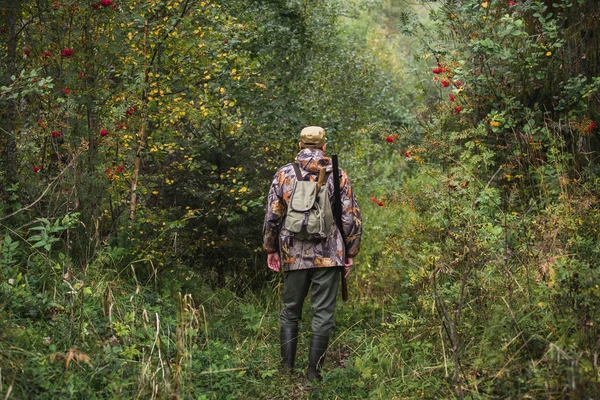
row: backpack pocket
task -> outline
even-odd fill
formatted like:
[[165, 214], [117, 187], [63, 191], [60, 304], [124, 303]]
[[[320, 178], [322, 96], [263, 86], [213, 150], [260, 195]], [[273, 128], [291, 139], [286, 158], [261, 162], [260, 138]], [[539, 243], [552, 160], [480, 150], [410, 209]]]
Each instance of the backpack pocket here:
[[305, 181], [296, 181], [294, 188], [292, 192], [290, 205], [291, 209], [296, 212], [301, 213], [308, 211], [313, 207], [317, 198], [317, 186], [315, 182]]
[[333, 217], [326, 184], [318, 188], [317, 182], [297, 180], [294, 185], [283, 226], [287, 230], [297, 238], [301, 240], [320, 240], [325, 239], [331, 234], [333, 225]]
[[284, 223], [284, 228], [293, 234], [297, 234], [301, 232], [304, 225], [305, 220], [307, 220], [309, 216], [307, 211], [303, 213], [295, 212], [292, 211], [287, 213]]
[[[317, 197], [317, 188], [315, 182], [305, 181], [296, 181], [292, 192], [290, 204], [288, 205], [289, 209], [286, 216], [284, 224], [285, 229], [291, 232], [300, 239], [306, 239], [310, 235], [305, 235], [313, 229], [314, 210], [312, 209], [315, 204]], [[310, 229], [307, 228], [311, 225]]]

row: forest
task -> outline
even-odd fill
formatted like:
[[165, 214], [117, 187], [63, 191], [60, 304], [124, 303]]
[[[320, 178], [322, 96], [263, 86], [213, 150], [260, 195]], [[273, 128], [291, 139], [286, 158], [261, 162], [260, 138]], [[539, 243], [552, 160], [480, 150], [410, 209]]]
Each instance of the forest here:
[[[591, 0], [0, 0], [0, 399], [600, 399], [600, 35], [600, 3]], [[348, 279], [349, 300], [336, 302], [336, 324], [323, 367], [323, 382], [308, 383], [304, 375], [310, 331], [310, 307], [305, 303], [295, 374], [279, 373], [279, 323], [283, 276], [268, 269], [262, 245], [266, 199], [274, 173], [297, 155], [300, 129], [311, 124], [327, 130], [327, 154], [336, 154], [352, 182], [363, 218], [362, 246]]]

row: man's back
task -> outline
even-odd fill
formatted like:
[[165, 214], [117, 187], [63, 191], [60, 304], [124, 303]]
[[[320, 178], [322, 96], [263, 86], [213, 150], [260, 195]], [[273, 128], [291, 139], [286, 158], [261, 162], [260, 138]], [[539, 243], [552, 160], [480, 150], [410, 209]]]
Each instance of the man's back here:
[[[289, 204], [296, 180], [293, 162], [279, 169], [274, 177], [268, 199], [264, 230], [264, 247], [267, 252], [280, 250], [282, 258], [282, 267], [284, 271], [321, 267], [343, 266], [345, 257], [354, 257], [360, 249], [360, 236], [362, 229], [360, 211], [347, 175], [344, 170], [340, 170], [340, 188], [342, 207], [342, 220], [345, 235], [347, 239], [345, 245], [338, 229], [334, 229], [333, 233], [326, 239], [321, 241], [299, 240], [288, 230], [283, 225], [282, 221]], [[334, 200], [334, 183], [331, 159], [318, 149], [304, 149], [297, 154], [296, 162], [304, 179], [307, 175], [311, 181], [317, 181], [319, 169], [324, 167], [329, 176], [326, 183], [331, 204]]]

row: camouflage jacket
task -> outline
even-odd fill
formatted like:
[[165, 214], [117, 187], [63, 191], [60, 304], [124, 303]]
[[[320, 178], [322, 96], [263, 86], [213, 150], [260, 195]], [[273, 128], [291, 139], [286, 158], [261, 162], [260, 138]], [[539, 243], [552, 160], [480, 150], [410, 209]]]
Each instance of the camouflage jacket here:
[[[337, 226], [329, 237], [322, 241], [304, 241], [294, 238], [283, 226], [283, 222], [296, 178], [292, 162], [279, 169], [276, 173], [269, 192], [264, 223], [264, 230], [263, 247], [268, 253], [279, 252], [282, 270], [286, 271], [306, 269], [318, 267], [328, 267], [343, 266], [345, 258], [355, 257], [359, 251], [362, 229], [362, 222], [359, 208], [347, 174], [340, 168], [340, 188], [342, 207], [342, 224], [346, 239], [344, 244], [341, 234]], [[296, 160], [303, 175], [311, 174], [310, 180], [317, 180], [319, 167], [325, 167], [327, 172], [332, 172], [332, 161], [320, 149], [304, 149], [297, 155]], [[334, 191], [333, 174], [329, 174], [327, 182], [331, 204], [334, 204]]]

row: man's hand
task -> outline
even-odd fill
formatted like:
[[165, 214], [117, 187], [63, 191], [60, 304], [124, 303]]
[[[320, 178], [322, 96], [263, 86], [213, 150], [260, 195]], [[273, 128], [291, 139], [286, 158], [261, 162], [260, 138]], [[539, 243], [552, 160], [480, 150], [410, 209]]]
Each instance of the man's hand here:
[[345, 263], [344, 264], [344, 272], [345, 270], [344, 277], [346, 278], [348, 277], [350, 272], [350, 268], [353, 264], [353, 258], [347, 258]]
[[275, 253], [269, 253], [267, 258], [268, 266], [269, 268], [275, 272], [279, 272], [280, 270], [280, 258], [278, 252], [273, 252]]

